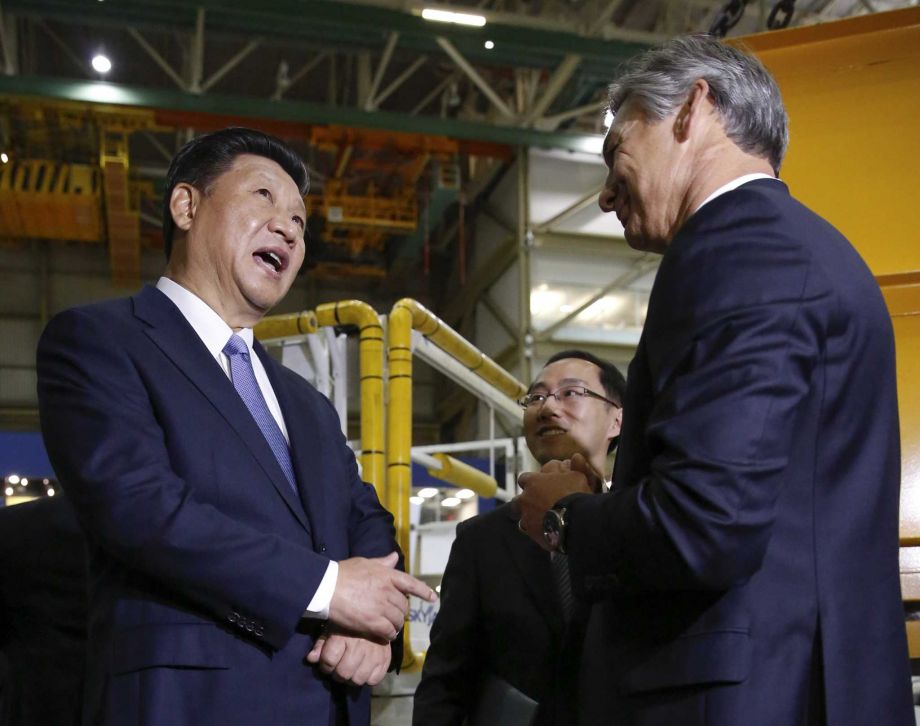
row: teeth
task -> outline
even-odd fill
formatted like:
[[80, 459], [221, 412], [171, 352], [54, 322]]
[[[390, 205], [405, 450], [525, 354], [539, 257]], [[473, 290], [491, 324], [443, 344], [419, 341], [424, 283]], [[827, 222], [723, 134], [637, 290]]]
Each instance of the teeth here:
[[281, 269], [281, 261], [279, 257], [275, 253], [271, 252], [265, 253], [274, 261], [277, 269]]

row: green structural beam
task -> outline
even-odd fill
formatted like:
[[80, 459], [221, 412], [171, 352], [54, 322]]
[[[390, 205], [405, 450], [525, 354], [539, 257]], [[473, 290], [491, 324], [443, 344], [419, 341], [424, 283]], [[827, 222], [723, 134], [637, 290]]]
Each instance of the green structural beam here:
[[[3, 0], [4, 11], [22, 15], [76, 22], [92, 27], [97, 25], [155, 27], [171, 32], [194, 29], [196, 12], [199, 7], [206, 11], [206, 29], [233, 33], [326, 42], [351, 41], [356, 47], [380, 45], [390, 31], [400, 32], [400, 46], [423, 51], [437, 51], [435, 36], [445, 37], [471, 59], [497, 63], [506, 56], [519, 59], [514, 65], [525, 65], [524, 59], [542, 60], [550, 65], [568, 53], [578, 53], [589, 63], [598, 62], [610, 66], [607, 73], [612, 74], [615, 64], [644, 50], [657, 37], [650, 34], [635, 33], [635, 38], [609, 40], [580, 34], [563, 29], [544, 29], [511, 22], [490, 22], [483, 28], [473, 28], [427, 21], [412, 13], [374, 5], [328, 0], [208, 0], [121, 0], [106, 2], [95, 0]], [[496, 47], [491, 51], [484, 48], [484, 40], [492, 40]]]
[[601, 136], [561, 132], [548, 132], [511, 126], [503, 126], [381, 111], [369, 111], [298, 101], [275, 101], [261, 98], [211, 94], [195, 95], [177, 91], [137, 87], [94, 81], [80, 81], [29, 76], [0, 76], [0, 97], [37, 97], [54, 100], [204, 114], [252, 120], [262, 119], [309, 125], [336, 125], [447, 137], [460, 140], [560, 149], [600, 154], [602, 140]]

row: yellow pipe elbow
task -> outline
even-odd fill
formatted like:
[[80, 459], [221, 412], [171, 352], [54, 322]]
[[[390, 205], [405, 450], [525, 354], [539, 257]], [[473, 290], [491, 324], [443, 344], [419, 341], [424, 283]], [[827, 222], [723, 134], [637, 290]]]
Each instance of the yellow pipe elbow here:
[[312, 311], [308, 310], [296, 313], [268, 316], [264, 318], [254, 326], [253, 331], [256, 338], [261, 341], [298, 336], [315, 333], [318, 328], [317, 315]]
[[404, 298], [395, 303], [394, 311], [398, 308], [405, 309], [412, 315], [412, 327], [427, 337], [433, 342], [463, 364], [471, 371], [513, 399], [517, 399], [526, 393], [527, 387], [476, 348], [443, 321], [415, 300]]
[[443, 453], [435, 453], [431, 455], [441, 463], [441, 469], [428, 468], [427, 470], [430, 475], [460, 488], [467, 488], [484, 497], [494, 497], [496, 493], [498, 484], [495, 478], [455, 458]]

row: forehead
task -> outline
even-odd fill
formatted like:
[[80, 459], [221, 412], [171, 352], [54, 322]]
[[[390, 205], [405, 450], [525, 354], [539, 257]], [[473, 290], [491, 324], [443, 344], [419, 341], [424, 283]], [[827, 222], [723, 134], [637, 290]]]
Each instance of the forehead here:
[[251, 154], [241, 154], [235, 158], [230, 168], [218, 177], [217, 181], [226, 179], [241, 182], [259, 179], [290, 187], [299, 195], [299, 191], [296, 184], [289, 174], [276, 162], [265, 157]]
[[533, 388], [540, 387], [552, 389], [564, 380], [583, 381], [589, 386], [600, 386], [600, 368], [589, 361], [572, 358], [566, 358], [554, 362], [544, 367], [533, 383]]

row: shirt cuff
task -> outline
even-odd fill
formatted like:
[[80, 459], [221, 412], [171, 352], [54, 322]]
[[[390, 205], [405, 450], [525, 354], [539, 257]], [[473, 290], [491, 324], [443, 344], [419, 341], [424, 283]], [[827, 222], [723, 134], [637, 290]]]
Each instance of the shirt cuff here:
[[309, 604], [303, 614], [303, 618], [328, 620], [331, 601], [337, 581], [338, 569], [338, 563], [334, 561], [330, 561], [326, 571], [322, 580]]

